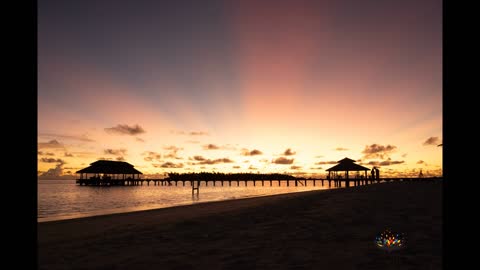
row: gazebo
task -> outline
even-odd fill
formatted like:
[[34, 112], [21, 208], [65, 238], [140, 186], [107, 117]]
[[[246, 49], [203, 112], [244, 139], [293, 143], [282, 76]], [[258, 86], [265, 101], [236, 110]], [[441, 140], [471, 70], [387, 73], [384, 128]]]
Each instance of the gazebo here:
[[[349, 172], [357, 172], [355, 178], [356, 182], [363, 179], [368, 180], [367, 173], [370, 169], [360, 165], [356, 164], [354, 160], [347, 158], [345, 158], [337, 162], [338, 164], [326, 170], [328, 174], [327, 178], [330, 182], [332, 178], [336, 184], [342, 179], [344, 179], [349, 187]], [[344, 177], [338, 172], [345, 172]], [[364, 175], [360, 175], [360, 171], [364, 171]]]
[[102, 160], [98, 160], [98, 161], [91, 163], [90, 166], [75, 172], [81, 176], [77, 181], [80, 185], [84, 184], [101, 185], [110, 185], [114, 184], [121, 185], [125, 185], [125, 182], [135, 182], [139, 180], [142, 173], [134, 168], [134, 166], [126, 162], [116, 161]]

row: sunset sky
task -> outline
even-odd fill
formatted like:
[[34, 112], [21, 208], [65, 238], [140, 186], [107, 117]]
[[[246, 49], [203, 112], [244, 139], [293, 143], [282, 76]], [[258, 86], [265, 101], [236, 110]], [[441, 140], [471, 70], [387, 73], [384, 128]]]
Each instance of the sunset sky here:
[[59, 1], [38, 0], [38, 174], [52, 178], [73, 173], [99, 159], [123, 160], [132, 164], [147, 176], [153, 177], [170, 172], [278, 172], [304, 176], [325, 176], [325, 170], [344, 157], [348, 157], [367, 167], [379, 166], [382, 175], [418, 175], [421, 168], [426, 176], [442, 175], [442, 100], [442, 0], [316, 0], [279, 0], [269, 1], [245, 0], [105, 1], [101, 0]]

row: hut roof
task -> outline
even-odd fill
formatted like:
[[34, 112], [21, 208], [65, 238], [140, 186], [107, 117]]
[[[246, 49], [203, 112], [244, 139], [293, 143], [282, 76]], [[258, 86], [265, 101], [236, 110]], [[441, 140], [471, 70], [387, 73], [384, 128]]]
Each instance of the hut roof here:
[[351, 159], [347, 158], [341, 159], [343, 160], [338, 161], [338, 164], [326, 170], [327, 171], [359, 171], [370, 170], [370, 169], [354, 163], [355, 161]]
[[91, 163], [89, 167], [80, 170], [75, 173], [96, 173], [117, 174], [143, 174], [134, 168], [134, 166], [126, 162], [102, 160], [98, 160], [98, 161]]

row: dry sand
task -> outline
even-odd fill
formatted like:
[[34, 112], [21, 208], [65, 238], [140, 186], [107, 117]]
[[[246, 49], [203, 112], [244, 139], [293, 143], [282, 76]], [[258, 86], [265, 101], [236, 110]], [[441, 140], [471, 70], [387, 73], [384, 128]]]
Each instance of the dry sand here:
[[[137, 212], [42, 223], [38, 223], [38, 264], [41, 269], [244, 269], [442, 269], [442, 181], [424, 183], [419, 182], [397, 183], [388, 183], [343, 189], [316, 191], [193, 205]], [[374, 237], [387, 227], [406, 234], [407, 244], [404, 249], [388, 253], [374, 246]]]

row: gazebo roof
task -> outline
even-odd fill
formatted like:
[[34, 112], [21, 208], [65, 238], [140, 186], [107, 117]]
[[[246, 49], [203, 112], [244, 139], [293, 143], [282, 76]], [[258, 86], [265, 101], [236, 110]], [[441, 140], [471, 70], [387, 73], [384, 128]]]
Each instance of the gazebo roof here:
[[326, 170], [327, 171], [359, 171], [370, 170], [370, 169], [354, 163], [355, 161], [351, 159], [347, 158], [345, 158], [337, 162], [340, 163]]
[[102, 160], [98, 160], [98, 161], [91, 163], [89, 167], [80, 170], [75, 173], [96, 173], [117, 174], [143, 174], [134, 168], [134, 166], [126, 162], [116, 161]]

